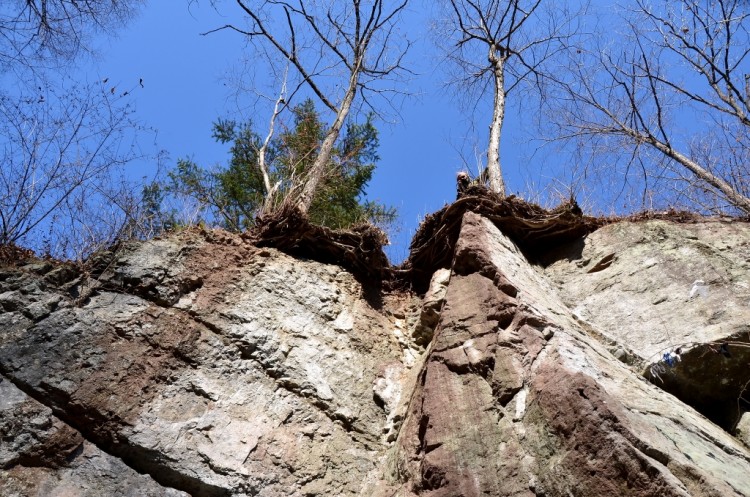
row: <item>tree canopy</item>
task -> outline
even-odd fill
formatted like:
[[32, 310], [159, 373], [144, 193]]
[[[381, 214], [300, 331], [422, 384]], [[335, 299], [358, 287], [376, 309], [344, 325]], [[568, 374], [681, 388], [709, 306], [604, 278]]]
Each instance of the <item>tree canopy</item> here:
[[[235, 0], [245, 18], [246, 28], [231, 22], [212, 31], [231, 30], [243, 35], [250, 46], [256, 50], [258, 61], [267, 60], [269, 72], [275, 73], [285, 66], [291, 70], [291, 90], [288, 97], [290, 102], [303, 86], [334, 116], [333, 123], [327, 125], [314, 162], [299, 183], [301, 188], [294, 193], [297, 210], [308, 214], [317, 197], [343, 128], [356, 100], [376, 113], [372, 100], [373, 96], [393, 93], [392, 82], [405, 72], [402, 60], [410, 44], [402, 42], [396, 26], [409, 1], [387, 2], [380, 0], [352, 0], [333, 2], [316, 2], [293, 0], [250, 2]], [[286, 87], [289, 74], [287, 69], [282, 86]]]
[[[239, 122], [229, 119], [219, 119], [213, 125], [213, 137], [219, 142], [231, 144], [229, 161], [226, 166], [208, 169], [200, 166], [190, 159], [181, 159], [169, 174], [169, 181], [163, 186], [167, 193], [188, 198], [195, 202], [199, 220], [220, 225], [228, 229], [237, 231], [250, 228], [266, 204], [266, 191], [262, 174], [258, 166], [259, 152], [264, 143], [251, 122]], [[396, 210], [365, 198], [365, 189], [373, 174], [378, 160], [378, 133], [369, 114], [363, 123], [348, 123], [344, 134], [337, 143], [326, 166], [322, 182], [316, 192], [308, 214], [311, 222], [333, 228], [342, 228], [366, 221], [385, 226], [395, 220]], [[317, 159], [327, 129], [310, 99], [292, 108], [293, 121], [290, 127], [277, 134], [269, 143], [265, 158], [271, 184], [276, 193], [274, 203], [283, 202], [300, 184], [299, 179], [306, 175]]]
[[59, 0], [5, 0], [0, 7], [0, 67], [11, 68], [18, 66], [33, 68], [57, 66], [71, 61], [82, 52], [92, 52], [91, 41], [97, 33], [112, 33], [125, 24], [145, 4], [144, 0], [85, 0], [81, 1]]

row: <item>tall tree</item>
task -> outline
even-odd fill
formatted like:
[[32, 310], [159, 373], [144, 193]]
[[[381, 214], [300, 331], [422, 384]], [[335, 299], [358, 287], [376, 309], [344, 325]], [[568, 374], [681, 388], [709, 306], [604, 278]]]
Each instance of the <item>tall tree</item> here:
[[730, 208], [750, 213], [750, 77], [750, 7], [744, 0], [680, 0], [669, 2], [651, 2], [636, 0], [624, 7], [624, 33], [619, 34], [617, 43], [611, 43], [609, 33], [602, 34], [602, 42], [593, 50], [579, 54], [571, 64], [573, 78], [563, 85], [564, 90], [558, 101], [565, 103], [565, 108], [556, 110], [563, 135], [576, 138], [578, 144], [592, 150], [611, 139], [619, 154], [625, 146], [629, 151], [628, 165], [636, 163], [641, 166], [646, 183], [664, 175], [669, 178], [668, 189], [675, 189], [679, 201], [709, 210]]
[[[325, 139], [325, 126], [315, 108], [313, 101], [309, 99], [292, 108], [293, 124], [269, 141], [265, 141], [254, 131], [251, 123], [240, 124], [230, 120], [218, 120], [214, 126], [214, 136], [218, 141], [231, 144], [229, 163], [226, 168], [207, 170], [188, 160], [179, 161], [176, 170], [170, 174], [171, 182], [165, 189], [171, 193], [191, 197], [207, 215], [203, 219], [209, 222], [218, 222], [230, 230], [243, 230], [252, 226], [257, 215], [267, 207], [268, 183], [281, 194], [273, 198], [278, 201], [298, 187], [296, 178], [305, 177], [316, 162]], [[332, 151], [308, 212], [309, 219], [314, 223], [335, 228], [344, 228], [363, 221], [387, 225], [395, 219], [395, 210], [365, 198], [365, 189], [372, 176], [377, 161], [378, 135], [370, 116], [363, 124], [348, 123], [342, 138]], [[261, 153], [265, 154], [265, 169], [260, 168], [258, 159]]]
[[571, 48], [570, 41], [577, 31], [576, 19], [580, 12], [574, 15], [563, 9], [543, 8], [543, 0], [446, 0], [445, 6], [447, 11], [441, 23], [443, 28], [440, 32], [440, 43], [444, 45], [448, 59], [458, 66], [460, 73], [455, 83], [462, 89], [476, 87], [483, 90], [489, 85], [493, 92], [492, 118], [490, 122], [487, 155], [486, 174], [491, 190], [505, 196], [506, 188], [501, 166], [500, 147], [506, 107], [507, 96], [523, 83], [528, 83], [540, 90], [551, 70], [544, 65], [560, 52]]
[[407, 0], [392, 2], [381, 0], [352, 0], [337, 2], [280, 0], [256, 2], [235, 0], [247, 19], [247, 27], [230, 24], [218, 29], [229, 29], [242, 34], [274, 66], [290, 67], [294, 73], [292, 87], [289, 91], [289, 101], [304, 87], [333, 115], [333, 122], [325, 128], [324, 137], [311, 167], [306, 171], [296, 203], [301, 212], [308, 213], [324, 178], [338, 139], [356, 99], [371, 107], [373, 95], [388, 91], [387, 87], [377, 83], [390, 80], [403, 71], [402, 60], [408, 45], [400, 44], [396, 28], [399, 16], [407, 5]]
[[83, 257], [98, 244], [110, 243], [128, 223], [127, 216], [136, 208], [119, 174], [120, 166], [139, 155], [131, 143], [136, 129], [124, 92], [102, 82], [76, 83], [68, 75], [83, 53], [91, 53], [95, 36], [101, 33], [110, 33], [123, 25], [143, 4], [143, 0], [8, 0], [0, 5], [0, 154], [0, 243], [24, 243], [63, 257]]

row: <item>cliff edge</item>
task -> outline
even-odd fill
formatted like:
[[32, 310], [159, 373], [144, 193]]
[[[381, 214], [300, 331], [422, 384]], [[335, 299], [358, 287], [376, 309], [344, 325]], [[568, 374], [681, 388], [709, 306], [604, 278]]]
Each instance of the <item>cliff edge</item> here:
[[0, 270], [0, 495], [379, 496], [750, 496], [749, 386], [750, 382], [750, 225], [709, 219], [685, 224], [661, 220], [615, 223], [561, 244], [516, 244], [488, 217], [467, 210], [456, 227], [458, 236], [428, 276], [425, 292], [384, 292], [336, 265], [291, 256], [220, 231], [188, 230], [98, 255], [85, 270], [34, 259]]

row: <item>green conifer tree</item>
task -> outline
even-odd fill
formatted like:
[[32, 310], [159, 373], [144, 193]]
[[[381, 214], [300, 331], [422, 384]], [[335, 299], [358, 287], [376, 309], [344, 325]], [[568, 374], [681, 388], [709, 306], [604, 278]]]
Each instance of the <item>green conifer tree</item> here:
[[[252, 227], [259, 210], [264, 203], [266, 194], [262, 175], [257, 166], [261, 138], [254, 130], [251, 122], [239, 123], [235, 121], [221, 119], [214, 123], [213, 137], [221, 143], [231, 143], [230, 160], [226, 167], [208, 170], [187, 159], [178, 161], [176, 169], [169, 173], [169, 181], [165, 188], [171, 194], [189, 197], [200, 205], [203, 213], [201, 220], [237, 231]], [[378, 133], [372, 122], [372, 116], [368, 116], [364, 123], [349, 123], [343, 136], [334, 151], [321, 186], [317, 191], [308, 215], [312, 223], [335, 228], [345, 228], [364, 221], [386, 227], [396, 219], [396, 209], [365, 199], [365, 190], [378, 162]], [[294, 119], [291, 127], [275, 136], [265, 154], [272, 185], [276, 186], [276, 199], [282, 199], [298, 186], [312, 166], [325, 135], [325, 126], [310, 99], [292, 109]]]

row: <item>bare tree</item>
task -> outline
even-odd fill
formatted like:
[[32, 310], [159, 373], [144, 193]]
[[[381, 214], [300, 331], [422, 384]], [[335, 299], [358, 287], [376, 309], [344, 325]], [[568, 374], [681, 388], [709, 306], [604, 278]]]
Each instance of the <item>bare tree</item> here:
[[130, 19], [145, 2], [141, 0], [5, 0], [0, 7], [0, 67], [51, 65], [56, 66], [73, 59], [82, 52], [91, 52], [91, 36], [101, 32], [108, 33], [122, 26], [124, 22]]
[[492, 117], [489, 129], [486, 174], [491, 190], [505, 196], [506, 188], [501, 166], [500, 146], [505, 114], [507, 96], [522, 83], [528, 83], [537, 89], [541, 89], [550, 70], [546, 64], [562, 51], [569, 49], [572, 37], [577, 33], [576, 20], [577, 16], [551, 6], [545, 10], [542, 0], [446, 0], [447, 17], [441, 21], [440, 41], [446, 48], [447, 56], [459, 69], [460, 75], [454, 82], [460, 89], [479, 87], [483, 92], [489, 85], [493, 93]]
[[0, 7], [0, 118], [0, 244], [19, 243], [62, 257], [83, 257], [97, 245], [110, 243], [124, 232], [137, 211], [133, 186], [121, 177], [122, 166], [141, 155], [134, 140], [139, 128], [134, 121], [125, 96], [139, 86], [136, 82], [123, 89], [105, 81], [89, 84], [74, 83], [66, 74], [83, 53], [91, 53], [95, 37], [100, 34], [110, 34], [133, 16], [144, 0], [7, 0]]
[[112, 177], [122, 165], [134, 159], [139, 153], [131, 147], [134, 127], [128, 107], [111, 95], [108, 87], [99, 83], [89, 87], [78, 86], [61, 91], [59, 95], [49, 89], [15, 98], [0, 96], [0, 239], [0, 245], [25, 240], [36, 246], [43, 236], [38, 231], [40, 227], [54, 231], [53, 225], [67, 226], [60, 218], [66, 209], [79, 218], [84, 214], [83, 203], [99, 198], [109, 206], [116, 205], [118, 195], [112, 194]]
[[[250, 43], [274, 66], [290, 67], [297, 74], [288, 93], [294, 95], [304, 86], [333, 114], [334, 118], [319, 149], [316, 159], [303, 182], [296, 204], [300, 211], [307, 212], [322, 181], [336, 142], [357, 98], [366, 106], [372, 107], [371, 97], [390, 90], [381, 83], [389, 81], [404, 71], [402, 61], [409, 44], [401, 44], [396, 27], [398, 19], [409, 0], [401, 0], [394, 3], [381, 0], [352, 0], [337, 2], [300, 0], [251, 2], [244, 0], [235, 0], [247, 19], [247, 27], [230, 24], [214, 30], [229, 29], [246, 36]], [[273, 115], [278, 116], [278, 105]], [[284, 102], [287, 108], [291, 102]]]
[[618, 147], [629, 149], [627, 164], [641, 166], [646, 181], [666, 175], [671, 189], [677, 182], [684, 185], [677, 193], [694, 206], [722, 210], [728, 207], [750, 213], [750, 65], [750, 6], [742, 0], [683, 0], [656, 3], [636, 0], [627, 6], [626, 31], [616, 43], [601, 42], [596, 49], [579, 55], [571, 64], [573, 78], [562, 85], [564, 90], [558, 101], [565, 103], [565, 112], [556, 109], [564, 135], [573, 138], [590, 149], [609, 139], [615, 140]]

